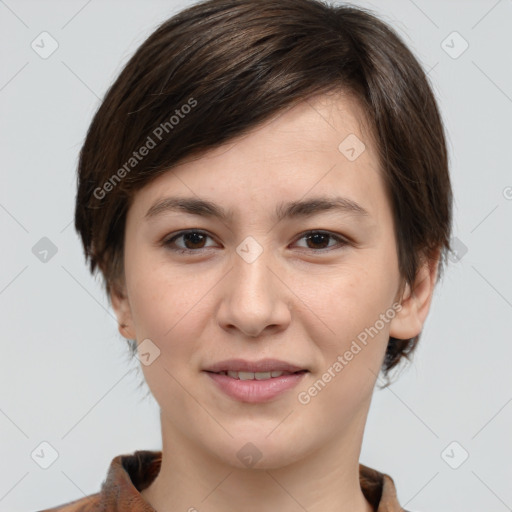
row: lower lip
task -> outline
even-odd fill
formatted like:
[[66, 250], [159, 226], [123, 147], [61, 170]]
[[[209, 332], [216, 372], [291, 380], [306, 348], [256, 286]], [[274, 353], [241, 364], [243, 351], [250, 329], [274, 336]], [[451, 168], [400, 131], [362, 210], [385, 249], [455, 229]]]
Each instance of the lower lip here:
[[267, 401], [296, 386], [307, 372], [290, 374], [263, 380], [241, 380], [225, 375], [210, 372], [206, 372], [207, 374], [223, 392], [232, 398], [240, 401], [252, 403], [258, 403]]

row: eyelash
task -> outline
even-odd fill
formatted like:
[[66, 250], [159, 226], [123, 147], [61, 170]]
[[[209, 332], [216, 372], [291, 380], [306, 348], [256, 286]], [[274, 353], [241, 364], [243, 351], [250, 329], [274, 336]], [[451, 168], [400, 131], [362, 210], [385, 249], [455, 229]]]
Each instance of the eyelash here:
[[[173, 247], [172, 245], [174, 241], [188, 234], [199, 234], [207, 237], [212, 238], [208, 233], [197, 229], [192, 229], [188, 230], [182, 231], [165, 240], [161, 243], [170, 250], [174, 252], [182, 254], [190, 253], [196, 253], [202, 250], [211, 248], [211, 247], [192, 249], [186, 249]], [[309, 231], [302, 233], [296, 241], [298, 241], [306, 237], [320, 234], [332, 238], [338, 242], [338, 247], [334, 246], [320, 249], [312, 249], [305, 247], [300, 248], [316, 252], [326, 252], [334, 249], [343, 247], [350, 244], [348, 239], [339, 235], [327, 231], [317, 230], [309, 230]]]

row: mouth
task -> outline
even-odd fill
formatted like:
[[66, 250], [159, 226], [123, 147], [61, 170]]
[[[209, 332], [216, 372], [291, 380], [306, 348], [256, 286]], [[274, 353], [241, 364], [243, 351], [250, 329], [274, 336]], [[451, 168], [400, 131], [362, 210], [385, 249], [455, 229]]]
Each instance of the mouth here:
[[[305, 366], [297, 365], [278, 359], [264, 359], [256, 361], [252, 361], [238, 358], [221, 361], [212, 364], [203, 370], [214, 373], [231, 372], [239, 374], [263, 374], [270, 373], [272, 377], [272, 373], [281, 372], [289, 374], [309, 370]], [[267, 375], [262, 378], [269, 378]]]
[[232, 399], [242, 402], [253, 403], [259, 403], [269, 401], [277, 398], [293, 388], [310, 372], [308, 369], [275, 359], [268, 359], [254, 362], [238, 359], [215, 363], [203, 371], [214, 385], [213, 389]]
[[217, 375], [221, 375], [228, 376], [231, 378], [244, 381], [251, 380], [259, 380], [257, 381], [273, 379], [283, 376], [295, 375], [305, 373], [309, 370], [301, 370], [294, 372], [283, 371], [277, 370], [265, 372], [236, 371], [230, 371], [226, 371], [214, 372], [207, 371], [207, 373], [212, 373]]

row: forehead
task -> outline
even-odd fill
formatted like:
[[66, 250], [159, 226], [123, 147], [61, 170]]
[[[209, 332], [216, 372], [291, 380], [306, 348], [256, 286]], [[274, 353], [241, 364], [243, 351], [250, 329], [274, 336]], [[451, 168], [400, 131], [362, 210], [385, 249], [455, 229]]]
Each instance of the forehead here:
[[370, 212], [381, 206], [385, 192], [375, 145], [362, 110], [353, 98], [340, 94], [323, 94], [311, 98], [276, 114], [255, 128], [220, 146], [186, 158], [138, 192], [134, 202], [141, 205], [139, 214], [145, 215], [148, 209], [169, 195], [201, 198], [213, 201], [222, 201], [225, 210], [235, 212], [246, 209], [254, 212], [284, 199], [297, 200], [308, 196], [344, 195], [357, 202]]
[[[350, 149], [350, 139], [357, 144], [359, 151], [363, 150], [370, 159], [376, 159], [375, 151], [376, 147], [372, 129], [363, 108], [353, 94], [338, 92], [330, 92], [316, 95], [276, 113], [256, 127], [222, 145], [182, 159], [174, 169], [185, 166], [190, 162], [205, 159], [212, 163], [219, 159], [230, 158], [225, 156], [228, 152], [236, 154], [240, 152], [253, 157], [253, 161], [269, 160], [275, 157], [281, 159], [289, 151], [300, 152], [317, 151], [341, 151], [351, 162], [355, 155], [342, 151]], [[360, 140], [350, 137], [347, 143], [340, 146], [351, 134]]]

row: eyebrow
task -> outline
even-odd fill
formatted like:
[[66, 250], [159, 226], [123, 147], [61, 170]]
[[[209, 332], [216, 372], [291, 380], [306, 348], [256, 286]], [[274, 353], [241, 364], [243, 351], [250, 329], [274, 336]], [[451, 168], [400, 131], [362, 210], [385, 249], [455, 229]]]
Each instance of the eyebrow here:
[[[276, 221], [280, 221], [284, 219], [300, 218], [310, 216], [324, 212], [333, 211], [354, 215], [360, 217], [370, 217], [369, 212], [358, 203], [348, 198], [342, 197], [316, 197], [307, 200], [293, 201], [279, 204], [276, 208], [274, 216]], [[150, 219], [167, 212], [181, 212], [198, 216], [216, 218], [222, 221], [227, 222], [232, 221], [235, 213], [211, 201], [189, 197], [167, 197], [150, 207], [145, 216], [146, 219]]]

